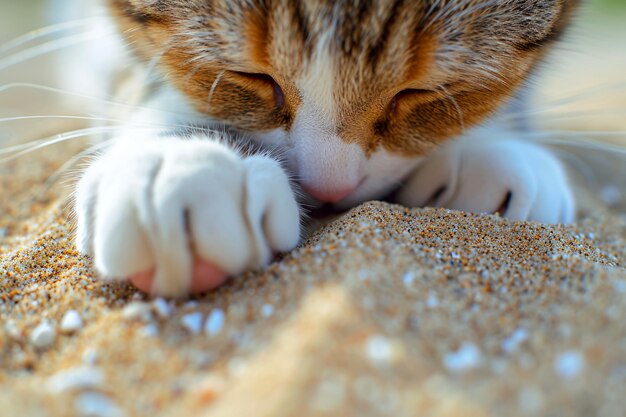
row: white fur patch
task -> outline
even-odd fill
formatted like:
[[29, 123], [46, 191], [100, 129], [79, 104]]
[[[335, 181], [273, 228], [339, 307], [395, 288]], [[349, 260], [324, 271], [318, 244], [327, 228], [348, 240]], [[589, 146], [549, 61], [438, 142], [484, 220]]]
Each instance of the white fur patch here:
[[155, 268], [153, 292], [160, 295], [181, 296], [188, 291], [194, 254], [233, 275], [265, 265], [270, 261], [273, 251], [289, 251], [298, 243], [300, 230], [300, 214], [287, 178], [277, 162], [264, 156], [242, 158], [214, 138], [183, 140], [177, 138], [132, 140], [128, 138], [117, 140], [105, 154], [88, 168], [78, 185], [76, 207], [78, 222], [77, 244], [80, 251], [94, 254], [96, 267], [105, 277], [122, 279]]
[[295, 120], [291, 133], [293, 145], [293, 157], [295, 158], [299, 180], [304, 185], [329, 192], [357, 187], [362, 178], [362, 165], [365, 159], [365, 155], [359, 145], [346, 143], [333, 133], [327, 124], [327, 120], [321, 115], [309, 104], [305, 103], [301, 107]]
[[538, 145], [510, 138], [511, 134], [505, 131], [481, 129], [438, 148], [410, 177], [399, 196], [399, 203], [411, 206], [422, 206], [427, 205], [480, 213], [492, 213], [499, 209], [510, 193], [510, 200], [504, 216], [516, 220], [532, 220], [547, 223], [569, 223], [575, 219], [575, 202], [572, 190], [561, 162], [549, 150]]

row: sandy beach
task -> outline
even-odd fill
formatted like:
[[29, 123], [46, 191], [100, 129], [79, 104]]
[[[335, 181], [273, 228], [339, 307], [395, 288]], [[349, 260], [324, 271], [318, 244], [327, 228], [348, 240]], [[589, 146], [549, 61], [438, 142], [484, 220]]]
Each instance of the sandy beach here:
[[37, 176], [52, 173], [72, 150], [59, 148], [39, 157], [38, 165], [10, 164], [4, 168], [20, 176], [2, 175], [3, 202], [0, 248], [0, 408], [6, 416], [158, 416], [186, 415], [215, 416], [365, 416], [370, 415], [419, 416], [622, 416], [626, 401], [622, 394], [626, 381], [626, 250], [624, 221], [596, 203], [583, 209], [581, 220], [570, 226], [550, 226], [526, 222], [512, 222], [493, 215], [475, 215], [439, 209], [409, 209], [375, 201], [353, 209], [265, 270], [233, 278], [225, 287], [201, 297], [177, 302], [146, 297], [125, 284], [100, 282], [94, 275], [89, 259], [79, 256], [74, 249], [62, 188], [41, 189]]
[[[425, 417], [622, 417], [626, 415], [626, 221], [625, 213], [624, 152], [591, 154], [586, 147], [578, 147], [576, 158], [594, 160], [596, 184], [579, 178], [578, 197], [582, 204], [576, 224], [564, 226], [509, 221], [494, 215], [477, 215], [439, 209], [411, 209], [376, 201], [353, 209], [265, 269], [233, 278], [220, 290], [186, 300], [174, 301], [148, 297], [124, 283], [104, 282], [95, 276], [90, 259], [77, 254], [72, 239], [72, 221], [67, 198], [74, 175], [56, 174], [72, 156], [83, 150], [88, 142], [70, 141], [0, 164], [0, 417], [132, 417], [189, 416], [212, 417], [364, 416]], [[624, 146], [623, 136], [601, 133], [624, 130], [624, 95], [623, 88], [624, 68], [623, 17], [611, 9], [596, 19], [594, 37], [582, 31], [572, 44], [583, 51], [548, 65], [535, 105], [548, 139], [603, 139]], [[2, 117], [61, 113], [59, 95], [34, 96], [32, 91], [16, 89], [1, 97]], [[13, 137], [29, 140], [68, 130], [45, 120], [0, 125], [0, 143], [4, 149]], [[35, 11], [49, 10], [34, 1], [7, 5], [1, 36], [9, 40], [28, 20], [33, 28], [40, 27]], [[1, 83], [29, 81], [47, 83], [49, 65], [39, 64], [14, 67]], [[595, 197], [615, 205], [610, 208]]]

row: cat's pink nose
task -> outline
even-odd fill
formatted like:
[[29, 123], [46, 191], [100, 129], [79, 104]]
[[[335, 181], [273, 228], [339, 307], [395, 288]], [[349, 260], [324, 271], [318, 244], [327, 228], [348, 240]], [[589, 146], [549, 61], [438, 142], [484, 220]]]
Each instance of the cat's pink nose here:
[[334, 190], [327, 190], [319, 189], [305, 185], [302, 186], [306, 192], [317, 200], [324, 203], [334, 203], [338, 202], [342, 200], [353, 192], [356, 187], [343, 188]]

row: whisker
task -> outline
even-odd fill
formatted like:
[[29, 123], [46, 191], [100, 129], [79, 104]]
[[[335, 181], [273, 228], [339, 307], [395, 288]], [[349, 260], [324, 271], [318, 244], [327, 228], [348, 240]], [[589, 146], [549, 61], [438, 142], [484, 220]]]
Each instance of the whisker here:
[[[582, 111], [563, 112], [551, 114], [544, 114], [538, 113], [538, 121], [542, 122], [549, 121], [553, 121], [577, 118], [597, 116], [618, 115], [626, 115], [626, 108], [615, 108], [611, 109], [593, 109]], [[516, 113], [514, 114], [507, 114], [502, 116], [499, 120], [512, 121], [527, 119], [527, 114]], [[547, 109], [546, 113], [552, 111]]]
[[22, 116], [6, 118], [0, 118], [0, 123], [15, 121], [26, 120], [51, 119], [74, 120], [109, 122], [119, 123], [129, 127], [152, 127], [157, 128], [157, 127], [166, 129], [171, 128], [191, 129], [204, 130], [200, 127], [182, 124], [169, 124], [147, 123], [141, 123], [124, 120], [109, 118], [98, 116], [83, 116], [61, 115], [37, 115], [35, 116]]
[[[82, 120], [116, 122], [121, 123], [119, 129], [136, 127], [141, 128], [158, 128], [163, 130], [176, 128], [183, 129], [193, 129], [197, 131], [210, 131], [210, 128], [187, 125], [168, 124], [168, 125], [163, 124], [133, 123], [121, 120], [98, 117], [66, 116], [20, 116], [22, 117], [3, 118], [5, 119], [0, 118], [0, 123], [9, 121], [39, 119], [59, 119]], [[0, 148], [0, 155], [7, 155], [29, 149], [37, 144], [48, 139], [30, 141], [26, 143]]]
[[211, 101], [219, 83], [224, 75], [226, 71], [225, 69], [218, 74], [211, 87], [208, 100], [210, 106]]
[[0, 61], [0, 71], [5, 70], [16, 65], [26, 62], [30, 60], [56, 51], [92, 41], [99, 37], [93, 35], [103, 35], [98, 33], [98, 31], [91, 31], [92, 36], [88, 36], [90, 33], [76, 35], [47, 42], [37, 46], [32, 47], [23, 51], [12, 54]]
[[501, 116], [507, 119], [513, 117], [522, 117], [546, 112], [557, 109], [564, 106], [585, 100], [605, 95], [607, 93], [615, 93], [622, 90], [626, 90], [626, 82], [621, 82], [617, 83], [613, 83], [591, 89], [562, 98], [547, 102], [545, 105], [540, 105], [539, 107], [522, 111], [512, 113]]
[[13, 83], [2, 85], [0, 85], [0, 93], [8, 91], [12, 89], [17, 89], [21, 88], [38, 90], [53, 93], [81, 98], [89, 100], [103, 104], [107, 104], [135, 110], [145, 110], [164, 113], [170, 115], [175, 115], [189, 117], [193, 117], [194, 115], [187, 113], [177, 112], [169, 110], [135, 105], [116, 101], [109, 98], [103, 99], [79, 93], [60, 89], [48, 86], [31, 83], [23, 83], [19, 82], [17, 83]]
[[[69, 132], [67, 132], [42, 139], [30, 143], [31, 146], [9, 156], [0, 159], [0, 163], [5, 163], [11, 161], [40, 149], [81, 137], [86, 137], [94, 134], [114, 131], [118, 131], [121, 129], [130, 129], [125, 125], [123, 126], [109, 126], [81, 129], [76, 130]], [[157, 128], [131, 128], [135, 130], [157, 130]]]
[[14, 121], [27, 120], [50, 119], [56, 119], [79, 120], [94, 121], [115, 122], [122, 123], [126, 121], [122, 120], [114, 119], [100, 117], [86, 116], [80, 116], [58, 115], [35, 115], [33, 116], [22, 116], [6, 118], [0, 118], [0, 123], [4, 123]]
[[158, 65], [162, 58], [175, 46], [176, 46], [175, 41], [182, 35], [174, 35], [162, 48], [160, 52], [153, 57], [148, 63], [146, 67], [146, 80], [154, 79], [161, 76], [157, 72]]
[[73, 20], [55, 24], [37, 29], [17, 37], [1, 45], [0, 46], [0, 54], [2, 54], [26, 44], [32, 41], [40, 39], [50, 35], [54, 35], [61, 32], [90, 25], [95, 21], [104, 19], [104, 16], [99, 17], [94, 16], [81, 19]]
[[466, 129], [465, 127], [464, 116], [462, 110], [455, 98], [448, 91], [443, 85], [439, 85], [438, 88], [440, 90], [444, 93], [444, 97], [446, 97], [449, 102], [451, 102], [454, 107], [455, 108], [458, 115], [459, 122], [461, 126], [463, 133]]
[[77, 154], [72, 157], [67, 161], [58, 169], [48, 177], [43, 186], [46, 190], [52, 187], [59, 179], [64, 173], [75, 166], [79, 161], [88, 156], [100, 151], [104, 148], [109, 145], [108, 140], [91, 146], [83, 151]]
[[520, 135], [527, 138], [534, 138], [553, 137], [558, 136], [570, 138], [587, 138], [591, 137], [606, 138], [626, 138], [626, 131], [577, 131], [555, 130], [546, 130], [542, 131], [517, 132]]
[[[555, 132], [547, 132], [543, 135], [525, 136], [530, 140], [537, 141], [543, 145], [556, 146], [564, 148], [573, 148], [584, 149], [590, 151], [598, 151], [618, 157], [622, 158], [626, 157], [626, 146], [603, 140], [604, 134], [614, 132], [592, 132], [601, 134], [599, 138], [594, 139], [589, 136], [584, 134], [587, 132], [564, 132], [566, 137], [563, 137], [563, 132], [553, 133]], [[626, 132], [616, 132], [622, 137], [626, 137]], [[571, 133], [575, 133], [574, 138], [566, 136]]]

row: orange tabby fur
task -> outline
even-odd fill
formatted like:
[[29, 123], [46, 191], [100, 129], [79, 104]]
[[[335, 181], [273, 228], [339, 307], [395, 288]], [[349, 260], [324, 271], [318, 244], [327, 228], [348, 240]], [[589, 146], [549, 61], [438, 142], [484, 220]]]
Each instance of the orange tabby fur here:
[[[421, 1], [381, 0], [377, 1], [219, 0], [181, 0], [167, 1], [109, 0], [123, 32], [139, 55], [148, 60], [156, 57], [168, 79], [190, 98], [201, 113], [240, 129], [259, 132], [280, 128], [289, 129], [301, 102], [298, 90], [292, 81], [310, 61], [314, 48], [331, 26], [336, 25], [336, 36], [328, 45], [340, 63], [336, 73], [338, 110], [337, 133], [346, 143], [358, 143], [368, 154], [380, 147], [411, 156], [422, 155], [434, 145], [481, 121], [496, 111], [503, 102], [513, 96], [548, 49], [550, 44], [566, 27], [579, 1], [533, 0], [486, 1], [482, 0]], [[285, 97], [283, 106], [277, 107], [271, 84], [265, 79], [246, 75], [269, 75], [281, 88]]]

